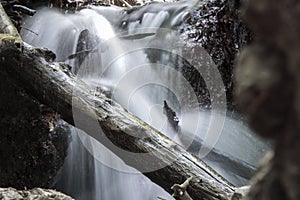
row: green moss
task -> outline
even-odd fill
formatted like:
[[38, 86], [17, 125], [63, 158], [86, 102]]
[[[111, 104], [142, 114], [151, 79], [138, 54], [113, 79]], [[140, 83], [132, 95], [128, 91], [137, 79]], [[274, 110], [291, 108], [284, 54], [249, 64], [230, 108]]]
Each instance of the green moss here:
[[23, 43], [22, 39], [18, 36], [17, 37], [10, 34], [0, 34], [0, 46], [3, 42], [7, 42], [14, 43], [17, 48], [21, 51], [23, 48]]

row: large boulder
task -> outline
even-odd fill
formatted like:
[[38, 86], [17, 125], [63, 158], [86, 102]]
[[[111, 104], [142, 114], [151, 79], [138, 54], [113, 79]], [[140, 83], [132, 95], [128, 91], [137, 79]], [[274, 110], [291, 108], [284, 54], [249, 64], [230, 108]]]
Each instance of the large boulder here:
[[0, 84], [0, 173], [0, 187], [14, 187], [20, 189], [38, 187], [49, 187], [58, 171], [63, 164], [68, 144], [68, 136], [69, 130], [67, 125], [62, 122], [58, 122], [59, 117], [55, 112], [39, 103], [37, 100], [28, 95], [5, 74], [2, 71], [0, 75], [1, 81], [6, 84]]
[[[233, 108], [235, 104], [233, 97], [234, 82], [233, 81], [233, 72], [235, 57], [240, 51], [252, 41], [252, 34], [245, 24], [242, 21], [239, 10], [240, 4], [238, 0], [206, 0], [198, 4], [191, 12], [179, 29], [183, 39], [186, 43], [188, 54], [193, 61], [193, 63], [202, 63], [200, 52], [197, 48], [201, 47], [205, 49], [217, 66], [222, 78], [225, 87], [228, 107]], [[210, 99], [208, 90], [205, 89], [206, 85], [201, 76], [194, 67], [183, 67], [183, 73], [187, 78], [196, 92], [196, 94], [202, 98], [202, 102], [206, 103]]]

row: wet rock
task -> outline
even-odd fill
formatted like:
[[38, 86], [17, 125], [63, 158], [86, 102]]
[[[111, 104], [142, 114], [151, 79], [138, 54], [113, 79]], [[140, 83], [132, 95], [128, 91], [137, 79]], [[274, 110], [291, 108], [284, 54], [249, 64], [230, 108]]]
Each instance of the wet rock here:
[[[192, 10], [189, 15], [179, 29], [183, 39], [186, 43], [188, 53], [195, 63], [201, 63], [201, 56], [197, 48], [202, 47], [208, 52], [217, 66], [223, 80], [226, 91], [227, 99], [227, 103], [230, 109], [234, 106], [233, 95], [234, 84], [233, 81], [233, 68], [235, 57], [240, 51], [244, 47], [252, 41], [252, 35], [246, 26], [242, 23], [238, 9], [239, 1], [221, 0], [205, 0]], [[183, 72], [190, 80], [198, 96], [202, 96], [206, 99], [210, 99], [208, 92], [208, 90], [204, 90], [205, 84], [202, 79], [200, 74], [194, 69], [190, 67], [183, 68]]]
[[57, 191], [48, 189], [35, 188], [31, 190], [17, 190], [13, 188], [0, 188], [0, 199], [3, 200], [19, 200], [23, 199], [30, 200], [46, 200], [44, 199], [51, 200], [72, 200], [74, 199]]
[[[193, 105], [209, 107], [213, 98], [210, 93], [211, 90], [226, 91], [227, 104], [229, 108], [233, 108], [235, 104], [233, 100], [233, 90], [234, 86], [233, 79], [233, 68], [235, 57], [243, 47], [250, 43], [252, 39], [252, 35], [246, 26], [242, 23], [239, 12], [239, 1], [223, 0], [205, 0], [200, 2], [189, 10], [191, 5], [182, 3], [177, 6], [172, 5], [164, 7], [169, 16], [168, 20], [165, 20], [161, 26], [163, 28], [174, 29], [180, 31], [180, 36], [183, 42], [179, 44], [174, 44], [174, 52], [178, 48], [183, 48], [182, 54], [184, 58], [177, 56], [172, 52], [167, 52], [160, 49], [150, 49], [146, 51], [149, 61], [153, 63], [162, 62], [162, 57], [169, 57], [168, 62], [164, 64], [174, 68], [181, 73], [184, 77], [191, 85], [196, 96], [198, 102], [194, 102], [191, 92], [187, 88], [179, 89], [184, 93], [181, 95], [186, 97], [186, 101]], [[163, 5], [158, 8], [153, 4], [139, 8], [135, 8], [127, 10], [120, 27], [126, 31], [130, 22], [136, 22], [141, 23], [145, 13], [158, 13]], [[214, 76], [211, 69], [205, 69], [200, 66], [200, 70], [196, 65], [202, 65], [208, 54], [217, 67], [222, 78], [224, 86], [217, 83], [212, 88], [208, 88], [207, 83], [208, 79], [212, 80]], [[176, 22], [172, 20], [178, 18], [178, 14], [183, 12], [186, 8], [189, 13], [180, 16], [185, 20]], [[150, 44], [160, 43], [168, 38], [162, 39], [162, 35], [158, 35], [158, 40], [153, 39]]]
[[168, 120], [174, 130], [178, 132], [179, 130], [179, 120], [177, 116], [175, 111], [169, 106], [166, 100], [164, 100], [163, 104], [164, 102], [163, 112], [167, 117]]
[[87, 56], [98, 48], [98, 44], [100, 43], [100, 39], [99, 37], [95, 35], [90, 33], [89, 30], [85, 29], [81, 31], [81, 32], [79, 35], [77, 44], [76, 49], [76, 53], [70, 56], [69, 55], [69, 59], [74, 57], [75, 59], [75, 64], [76, 68], [73, 70], [75, 74], [77, 74], [79, 70], [81, 65], [84, 61]]
[[63, 164], [66, 154], [68, 134], [68, 126], [62, 122], [58, 122], [59, 116], [52, 110], [42, 105], [32, 97], [27, 95], [20, 87], [3, 72], [0, 73], [1, 81], [6, 83], [0, 85], [0, 160], [0, 187], [14, 187], [20, 189], [38, 187], [50, 187], [54, 177]]

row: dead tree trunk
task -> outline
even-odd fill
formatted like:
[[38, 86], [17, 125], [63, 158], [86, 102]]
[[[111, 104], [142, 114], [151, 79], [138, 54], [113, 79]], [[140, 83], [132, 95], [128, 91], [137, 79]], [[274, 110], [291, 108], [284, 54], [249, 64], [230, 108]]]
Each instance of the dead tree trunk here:
[[[0, 13], [2, 18], [1, 24], [3, 34], [0, 35], [0, 70], [4, 71], [18, 83], [26, 92], [45, 104], [57, 111], [65, 121], [83, 130], [91, 136], [95, 138], [121, 158], [127, 164], [137, 169], [168, 192], [172, 194], [173, 192], [171, 188], [176, 182], [180, 184], [190, 177], [189, 185], [184, 184], [183, 190], [187, 187], [188, 194], [194, 199], [230, 199], [234, 192], [235, 188], [204, 163], [200, 160], [187, 152], [181, 147], [128, 112], [115, 102], [90, 88], [72, 73], [66, 64], [53, 62], [55, 55], [48, 50], [34, 48], [22, 42], [11, 23], [3, 25], [7, 18], [1, 6]], [[186, 195], [186, 193], [179, 192], [179, 194]], [[180, 195], [175, 198], [182, 199]], [[96, 125], [92, 123], [96, 121]]]

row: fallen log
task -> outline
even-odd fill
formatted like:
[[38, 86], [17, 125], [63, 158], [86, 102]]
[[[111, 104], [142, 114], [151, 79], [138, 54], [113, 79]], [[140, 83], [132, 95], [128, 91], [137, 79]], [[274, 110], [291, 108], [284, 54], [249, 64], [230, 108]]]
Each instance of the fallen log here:
[[[189, 179], [189, 185], [184, 184], [184, 188], [192, 199], [231, 199], [235, 191], [234, 187], [203, 162], [186, 151], [181, 147], [133, 115], [129, 113], [117, 103], [91, 88], [82, 81], [70, 71], [69, 66], [64, 63], [60, 63], [54, 62], [56, 56], [52, 52], [46, 49], [35, 48], [25, 43], [23, 43], [19, 36], [15, 34], [15, 29], [13, 28], [1, 32], [6, 34], [0, 34], [0, 70], [4, 71], [20, 85], [28, 94], [33, 96], [41, 102], [56, 110], [64, 120], [82, 130], [99, 141], [123, 160], [128, 165], [133, 167], [141, 172], [155, 183], [159, 185], [172, 195], [173, 193], [172, 186], [178, 185]], [[177, 199], [184, 199], [179, 194], [186, 195], [186, 192], [182, 192], [175, 191]], [[1, 16], [4, 16], [2, 7], [0, 7]], [[92, 122], [96, 122], [99, 126], [94, 126]], [[1, 27], [4, 21], [3, 19], [0, 23]]]

